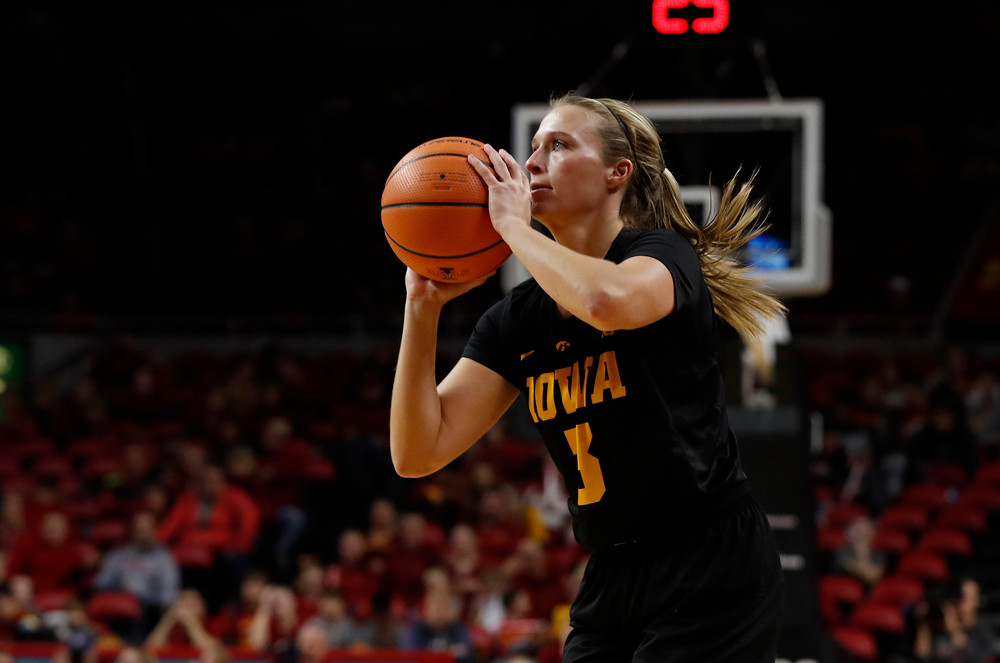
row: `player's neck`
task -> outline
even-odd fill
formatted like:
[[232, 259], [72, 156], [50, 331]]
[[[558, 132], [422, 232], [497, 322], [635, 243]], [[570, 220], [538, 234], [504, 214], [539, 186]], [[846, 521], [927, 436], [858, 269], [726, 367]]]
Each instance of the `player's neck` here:
[[614, 219], [595, 219], [588, 223], [579, 221], [550, 229], [556, 241], [560, 244], [580, 253], [591, 256], [601, 258], [605, 256], [624, 225], [621, 219], [616, 216]]

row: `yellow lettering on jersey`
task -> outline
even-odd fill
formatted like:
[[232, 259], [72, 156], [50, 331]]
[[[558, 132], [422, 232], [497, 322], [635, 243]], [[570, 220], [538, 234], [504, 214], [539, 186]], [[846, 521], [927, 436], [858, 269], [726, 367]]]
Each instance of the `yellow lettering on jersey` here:
[[549, 420], [555, 417], [557, 413], [555, 398], [555, 376], [553, 372], [541, 374], [535, 381], [534, 394], [535, 409], [538, 419], [545, 421]]
[[603, 497], [606, 488], [599, 461], [596, 457], [588, 453], [593, 436], [589, 423], [585, 422], [563, 432], [577, 460], [578, 467], [582, 479], [583, 487], [578, 489], [577, 503], [582, 506], [596, 503]]
[[580, 362], [576, 362], [570, 367], [558, 369], [553, 373], [558, 383], [564, 411], [568, 414], [575, 412], [577, 408], [585, 406], [585, 390], [590, 367], [593, 363], [593, 357], [587, 357], [584, 361], [584, 367], [582, 379], [580, 373]]
[[529, 376], [527, 380], [527, 395], [526, 399], [530, 414], [534, 422], [538, 423], [539, 420], [535, 411], [534, 394], [534, 389], [535, 379]]
[[626, 395], [626, 390], [621, 381], [617, 364], [615, 352], [611, 350], [603, 353], [599, 356], [596, 372], [594, 388], [591, 397], [591, 403], [601, 403], [604, 399], [604, 392], [609, 389], [612, 400]]

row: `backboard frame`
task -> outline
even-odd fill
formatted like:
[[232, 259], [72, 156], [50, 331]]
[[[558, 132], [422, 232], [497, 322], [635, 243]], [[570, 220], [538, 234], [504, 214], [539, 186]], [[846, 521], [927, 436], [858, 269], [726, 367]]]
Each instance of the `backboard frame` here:
[[[795, 138], [797, 172], [793, 173], [801, 212], [799, 232], [800, 249], [798, 264], [780, 270], [754, 269], [755, 275], [767, 284], [773, 293], [784, 298], [819, 296], [830, 290], [832, 274], [832, 214], [822, 201], [824, 169], [823, 124], [824, 120], [823, 103], [820, 99], [804, 98], [775, 101], [761, 100], [691, 100], [636, 102], [632, 105], [655, 123], [675, 121], [702, 123], [707, 127], [728, 122], [759, 122], [762, 132], [767, 131], [768, 122], [779, 119], [797, 120], [801, 130]], [[524, 164], [530, 154], [531, 138], [549, 108], [548, 104], [526, 103], [512, 106], [512, 152], [519, 163]], [[502, 268], [503, 288], [508, 289], [528, 276], [524, 268], [513, 255]], [[721, 132], [725, 129], [708, 129]]]

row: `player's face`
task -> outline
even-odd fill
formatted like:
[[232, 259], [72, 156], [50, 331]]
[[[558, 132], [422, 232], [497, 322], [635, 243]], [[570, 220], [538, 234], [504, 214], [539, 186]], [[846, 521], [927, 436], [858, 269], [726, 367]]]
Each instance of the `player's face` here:
[[526, 163], [531, 182], [532, 216], [548, 225], [580, 217], [602, 207], [609, 194], [608, 184], [612, 169], [602, 158], [602, 142], [596, 130], [600, 119], [598, 115], [580, 107], [564, 105], [553, 109], [544, 117], [532, 141], [532, 153]]

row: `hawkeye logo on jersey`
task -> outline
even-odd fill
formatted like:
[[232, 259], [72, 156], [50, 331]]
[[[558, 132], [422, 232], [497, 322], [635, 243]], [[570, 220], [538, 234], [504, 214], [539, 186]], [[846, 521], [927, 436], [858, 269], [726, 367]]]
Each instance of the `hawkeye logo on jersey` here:
[[527, 378], [527, 401], [530, 413], [535, 422], [551, 420], [559, 412], [559, 403], [563, 412], [570, 414], [591, 404], [603, 403], [605, 398], [616, 399], [626, 396], [626, 388], [622, 383], [614, 350], [580, 360], [569, 366]]
[[556, 350], [562, 352], [566, 350], [570, 347], [570, 343], [566, 341], [559, 341], [556, 345]]

